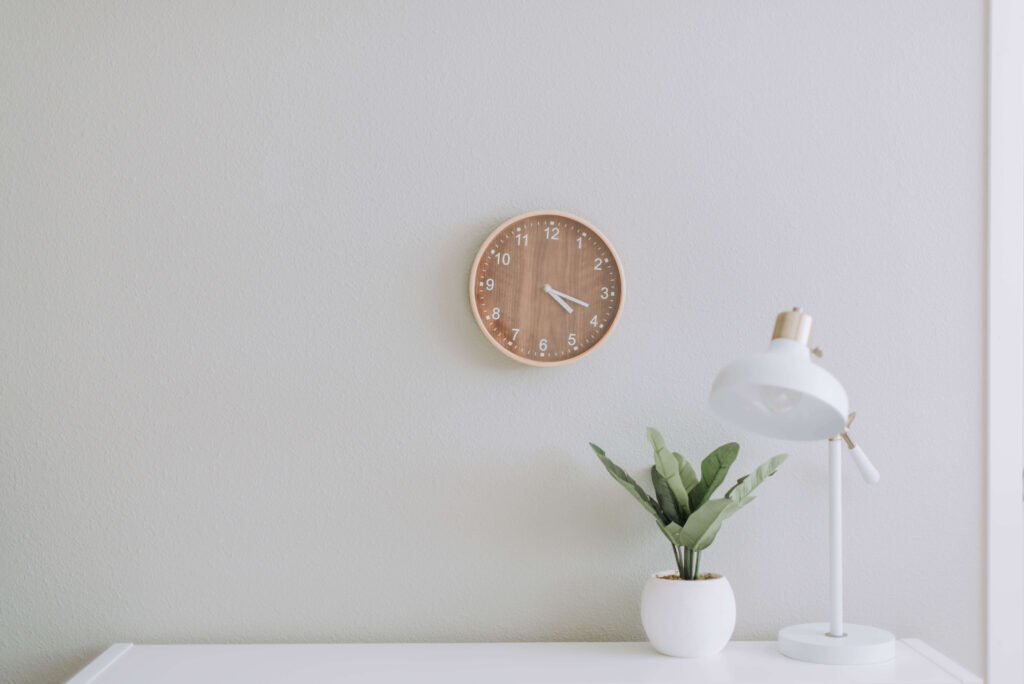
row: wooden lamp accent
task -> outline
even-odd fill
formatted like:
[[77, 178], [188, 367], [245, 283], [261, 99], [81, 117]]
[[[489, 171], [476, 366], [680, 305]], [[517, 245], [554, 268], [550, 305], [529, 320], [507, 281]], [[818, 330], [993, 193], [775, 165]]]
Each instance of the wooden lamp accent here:
[[613, 248], [598, 230], [581, 218], [559, 211], [535, 211], [511, 218], [493, 231], [484, 242], [472, 265], [469, 286], [471, 307], [476, 321], [489, 341], [506, 356], [528, 365], [539, 366], [563, 365], [582, 358], [600, 345], [617, 322], [621, 308], [623, 285], [621, 264]]

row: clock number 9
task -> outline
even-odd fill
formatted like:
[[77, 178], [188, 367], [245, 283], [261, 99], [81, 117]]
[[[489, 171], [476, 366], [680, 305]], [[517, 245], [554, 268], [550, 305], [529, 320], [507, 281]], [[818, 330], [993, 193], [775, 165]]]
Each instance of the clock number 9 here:
[[485, 283], [487, 292], [488, 291], [493, 291], [495, 286], [494, 280], [490, 278], [488, 278]]

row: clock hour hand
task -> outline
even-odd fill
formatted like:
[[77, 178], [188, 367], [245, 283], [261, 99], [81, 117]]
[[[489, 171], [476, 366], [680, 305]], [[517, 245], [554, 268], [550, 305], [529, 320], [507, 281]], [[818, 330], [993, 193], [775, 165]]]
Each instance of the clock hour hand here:
[[573, 302], [585, 307], [589, 307], [589, 304], [581, 300], [556, 290], [555, 290], [549, 286], [546, 286], [546, 291], [553, 295]]
[[567, 313], [573, 313], [573, 309], [550, 287], [550, 285], [545, 284], [544, 291], [550, 295]]

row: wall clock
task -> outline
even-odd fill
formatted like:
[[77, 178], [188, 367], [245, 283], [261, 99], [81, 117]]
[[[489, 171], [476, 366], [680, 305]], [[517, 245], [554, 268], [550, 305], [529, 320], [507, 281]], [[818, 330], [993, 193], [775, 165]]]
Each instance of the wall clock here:
[[504, 354], [520, 362], [536, 366], [561, 365], [582, 358], [605, 340], [618, 319], [622, 300], [622, 268], [616, 253], [603, 235], [585, 220], [563, 212], [537, 211], [517, 216], [500, 225], [483, 243], [472, 266], [470, 277], [470, 300], [475, 319], [488, 340]]

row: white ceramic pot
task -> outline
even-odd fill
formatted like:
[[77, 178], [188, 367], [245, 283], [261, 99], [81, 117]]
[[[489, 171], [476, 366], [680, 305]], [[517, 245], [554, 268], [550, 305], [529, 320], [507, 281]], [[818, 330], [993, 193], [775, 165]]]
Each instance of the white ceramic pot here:
[[724, 576], [698, 580], [666, 579], [662, 577], [678, 573], [673, 570], [651, 575], [643, 588], [641, 600], [641, 620], [648, 639], [655, 649], [665, 655], [688, 658], [698, 658], [714, 654], [722, 650], [731, 638], [735, 626], [736, 612], [735, 598], [730, 584]]

